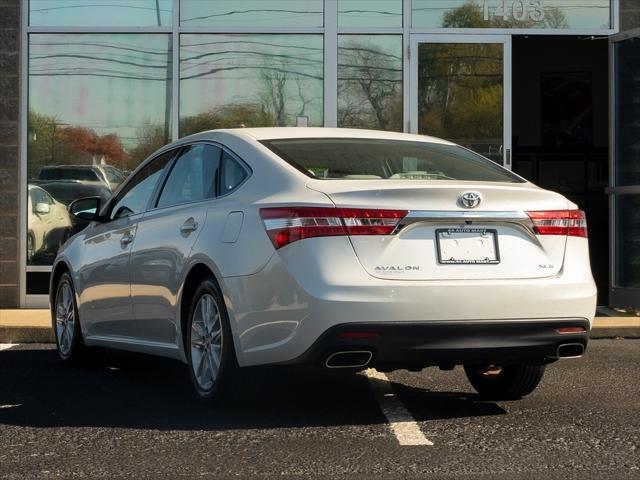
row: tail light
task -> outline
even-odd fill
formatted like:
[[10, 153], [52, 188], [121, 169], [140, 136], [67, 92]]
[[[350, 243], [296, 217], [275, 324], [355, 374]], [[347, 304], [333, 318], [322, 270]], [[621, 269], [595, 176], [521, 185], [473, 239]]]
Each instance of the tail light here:
[[407, 210], [392, 210], [320, 207], [275, 207], [260, 209], [260, 214], [263, 220], [268, 235], [276, 249], [280, 248], [290, 243], [307, 238], [330, 236], [361, 235], [388, 235], [392, 233], [401, 219], [407, 214]]
[[559, 210], [555, 211], [538, 211], [526, 212], [534, 224], [536, 233], [540, 235], [563, 235], [581, 237], [587, 238], [587, 226], [585, 214], [582, 210]]

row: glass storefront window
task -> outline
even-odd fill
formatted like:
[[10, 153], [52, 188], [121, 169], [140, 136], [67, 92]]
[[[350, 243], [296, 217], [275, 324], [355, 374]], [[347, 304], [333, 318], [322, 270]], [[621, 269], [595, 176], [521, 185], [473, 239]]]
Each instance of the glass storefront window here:
[[29, 0], [29, 25], [34, 26], [67, 27], [79, 26], [86, 27], [103, 26], [134, 27], [171, 26], [173, 1], [169, 0], [35, 0]]
[[611, 29], [611, 0], [412, 0], [412, 26], [419, 28], [509, 28], [564, 29]]
[[504, 58], [503, 45], [498, 43], [420, 43], [418, 49], [418, 91], [417, 98], [418, 120], [418, 133], [443, 138], [465, 146], [499, 163], [503, 162], [503, 152]]
[[[98, 195], [106, 200], [131, 170], [152, 152], [171, 140], [171, 36], [163, 34], [31, 34], [29, 38], [28, 156], [27, 165], [29, 192], [27, 255], [29, 265], [50, 265], [60, 245], [72, 232], [74, 227], [64, 207], [77, 198]], [[54, 201], [48, 209], [37, 200], [39, 189], [46, 191]]]
[[640, 194], [634, 195], [616, 195], [616, 226], [615, 230], [616, 244], [616, 286], [626, 288], [640, 288]]
[[615, 78], [616, 103], [615, 108], [616, 113], [615, 126], [616, 186], [640, 185], [640, 125], [638, 121], [640, 117], [640, 38], [636, 37], [615, 44], [616, 67]]
[[338, 39], [338, 126], [398, 131], [403, 131], [403, 113], [402, 84], [403, 78], [402, 55], [402, 35], [340, 35]]
[[403, 9], [402, 0], [338, 0], [338, 27], [356, 28], [359, 27], [366, 28], [389, 27], [402, 27], [402, 21]]
[[193, 0], [181, 0], [180, 13], [180, 22], [182, 26], [201, 27], [239, 27], [243, 28], [258, 27], [323, 27], [323, 0], [217, 0], [213, 1]]
[[180, 57], [180, 136], [208, 129], [262, 126], [295, 126], [297, 116], [307, 117], [309, 126], [323, 126], [323, 35], [263, 35], [249, 34], [217, 35], [185, 34], [181, 36]]

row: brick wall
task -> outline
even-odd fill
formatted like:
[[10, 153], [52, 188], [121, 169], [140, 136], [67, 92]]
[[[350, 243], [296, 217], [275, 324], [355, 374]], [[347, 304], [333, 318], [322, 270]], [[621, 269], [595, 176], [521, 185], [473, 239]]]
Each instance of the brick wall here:
[[620, 31], [624, 31], [636, 28], [640, 28], [640, 0], [620, 0]]
[[19, 77], [20, 61], [20, 0], [0, 0], [0, 308], [16, 308], [19, 304], [18, 254], [19, 156], [19, 95], [20, 81]]

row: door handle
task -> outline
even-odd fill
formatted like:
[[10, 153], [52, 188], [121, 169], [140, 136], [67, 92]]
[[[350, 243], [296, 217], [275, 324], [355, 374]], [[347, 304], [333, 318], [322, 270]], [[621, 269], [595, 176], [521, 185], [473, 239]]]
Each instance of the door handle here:
[[180, 228], [180, 232], [183, 233], [189, 233], [195, 231], [199, 226], [198, 222], [197, 222], [192, 218], [190, 218], [184, 222]]
[[123, 248], [130, 244], [134, 239], [134, 236], [130, 233], [129, 232], [124, 235], [123, 236], [120, 240], [121, 245]]

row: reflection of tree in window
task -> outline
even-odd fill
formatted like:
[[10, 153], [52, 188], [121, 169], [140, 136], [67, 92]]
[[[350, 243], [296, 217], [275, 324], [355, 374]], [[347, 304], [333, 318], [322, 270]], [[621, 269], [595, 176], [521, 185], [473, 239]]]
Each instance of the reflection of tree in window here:
[[338, 126], [402, 131], [402, 40], [400, 36], [343, 35], [339, 37], [338, 46]]
[[208, 129], [262, 126], [293, 126], [297, 115], [309, 116], [311, 125], [322, 125], [323, 97], [323, 56], [322, 37], [318, 35], [182, 35], [181, 40], [181, 109], [180, 134], [184, 135]]
[[[29, 55], [29, 174], [33, 175], [42, 166], [52, 162], [56, 164], [109, 164], [126, 171], [133, 169], [152, 151], [170, 141], [171, 68], [170, 35], [96, 34], [34, 34], [30, 36]], [[145, 133], [150, 124], [161, 128], [162, 136], [151, 141]]]

